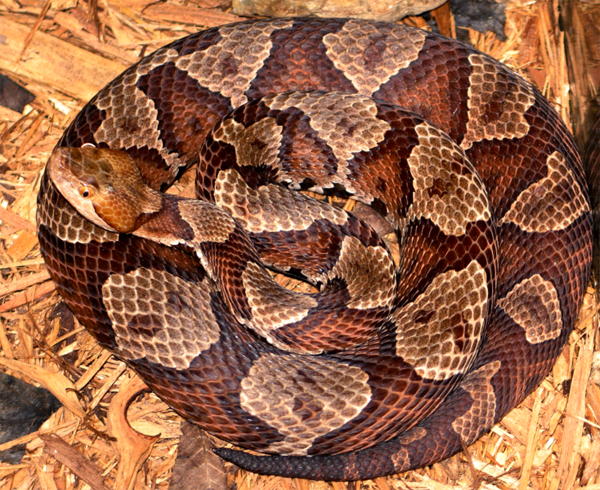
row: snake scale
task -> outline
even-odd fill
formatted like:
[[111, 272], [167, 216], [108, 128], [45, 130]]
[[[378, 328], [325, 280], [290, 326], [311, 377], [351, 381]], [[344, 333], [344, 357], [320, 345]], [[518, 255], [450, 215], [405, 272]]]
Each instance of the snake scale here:
[[[183, 416], [221, 439], [263, 455], [222, 448], [217, 453], [240, 466], [259, 473], [324, 480], [356, 480], [397, 473], [437, 462], [476, 440], [535, 388], [550, 370], [572, 330], [585, 290], [591, 262], [591, 212], [580, 156], [562, 120], [533, 86], [498, 62], [463, 43], [405, 25], [346, 19], [278, 19], [251, 21], [205, 30], [160, 49], [120, 75], [87, 104], [64, 134], [51, 157], [39, 193], [38, 220], [41, 249], [51, 275], [67, 305], [98, 342], [129, 364], [156, 394]], [[388, 244], [369, 224], [343, 209], [298, 190], [350, 198], [373, 209], [381, 228], [396, 233], [400, 251], [395, 263]], [[163, 193], [188, 167], [197, 163], [197, 201]], [[272, 277], [274, 270], [313, 284], [313, 293], [300, 293], [280, 286]]]

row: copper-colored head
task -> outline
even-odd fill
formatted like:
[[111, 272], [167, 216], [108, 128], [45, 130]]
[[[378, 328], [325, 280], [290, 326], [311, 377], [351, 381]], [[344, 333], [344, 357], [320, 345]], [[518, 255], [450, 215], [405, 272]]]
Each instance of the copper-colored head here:
[[141, 214], [155, 212], [160, 208], [160, 197], [143, 183], [137, 163], [126, 153], [121, 151], [88, 147], [81, 148], [55, 148], [48, 162], [47, 169], [50, 178], [59, 191], [78, 212], [95, 224], [110, 231], [129, 233], [135, 230]]

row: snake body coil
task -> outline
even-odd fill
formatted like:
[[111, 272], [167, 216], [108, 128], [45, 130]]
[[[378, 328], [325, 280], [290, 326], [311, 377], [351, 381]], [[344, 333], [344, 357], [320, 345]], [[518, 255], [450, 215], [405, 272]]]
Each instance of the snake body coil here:
[[[455, 40], [402, 25], [356, 20], [324, 19], [279, 19], [253, 21], [206, 30], [156, 51], [113, 81], [88, 103], [63, 136], [50, 161], [39, 194], [40, 244], [50, 273], [66, 303], [98, 341], [128, 363], [155, 392], [176, 411], [222, 439], [269, 455], [263, 457], [221, 448], [219, 454], [245, 468], [267, 474], [329, 480], [373, 478], [434, 463], [470, 445], [521, 400], [546, 376], [571, 332], [585, 291], [591, 260], [590, 206], [580, 156], [562, 121], [537, 90], [497, 61]], [[372, 207], [398, 235], [401, 259], [395, 264], [385, 241], [356, 216], [296, 190], [345, 195]], [[197, 201], [161, 194], [187, 167], [198, 162]], [[282, 288], [271, 278], [270, 269], [301, 277], [319, 290], [307, 295]]]

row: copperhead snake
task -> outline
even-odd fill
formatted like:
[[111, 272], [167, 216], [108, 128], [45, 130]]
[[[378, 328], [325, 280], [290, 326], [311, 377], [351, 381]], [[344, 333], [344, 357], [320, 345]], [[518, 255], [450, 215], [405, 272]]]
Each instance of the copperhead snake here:
[[[160, 49], [120, 75], [88, 103], [66, 131], [49, 160], [38, 198], [39, 240], [48, 269], [66, 303], [95, 338], [122, 359], [175, 411], [223, 440], [266, 455], [221, 448], [218, 454], [244, 468], [266, 474], [328, 480], [372, 478], [433, 464], [475, 441], [539, 384], [548, 373], [571, 332], [585, 291], [591, 260], [591, 222], [589, 198], [580, 157], [565, 124], [535, 88], [495, 60], [454, 39], [398, 24], [344, 19], [279, 19], [251, 21], [208, 29]], [[401, 254], [395, 263], [386, 241], [353, 214], [298, 190], [349, 197], [374, 209], [397, 235]], [[162, 193], [185, 169], [198, 162], [197, 201]], [[270, 271], [293, 275], [315, 286], [316, 293], [298, 293], [276, 284]]]

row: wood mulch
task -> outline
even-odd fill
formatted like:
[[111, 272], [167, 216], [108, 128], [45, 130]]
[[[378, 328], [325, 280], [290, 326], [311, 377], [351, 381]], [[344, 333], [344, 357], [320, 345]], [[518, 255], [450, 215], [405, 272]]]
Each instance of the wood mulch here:
[[[25, 442], [28, 450], [20, 464], [0, 463], [0, 490], [19, 489], [66, 490], [96, 488], [124, 490], [131, 478], [131, 489], [168, 489], [177, 452], [181, 419], [152, 394], [137, 396], [127, 416], [134, 429], [159, 438], [118, 436], [127, 432], [123, 425], [124, 396], [135, 391], [135, 378], [122, 362], [102, 350], [64, 307], [46, 271], [37, 243], [35, 213], [39, 178], [49, 154], [66, 127], [81, 108], [100, 88], [146, 53], [196, 30], [239, 20], [220, 0], [163, 3], [150, 0], [104, 0], [96, 10], [78, 0], [0, 0], [0, 72], [27, 88], [36, 97], [21, 114], [0, 106], [0, 363], [4, 371], [50, 389], [64, 404], [38, 431], [19, 440], [0, 445], [0, 451]], [[600, 490], [600, 382], [596, 312], [598, 307], [590, 287], [577, 328], [549, 377], [518, 407], [467, 451], [431, 467], [392, 477], [353, 483], [328, 483], [260, 476], [225, 465], [228, 488], [302, 490], [387, 489], [481, 489]], [[512, 0], [507, 5], [506, 42], [500, 42], [494, 35], [468, 30], [472, 44], [520, 72], [542, 90], [566, 121], [575, 120], [578, 141], [584, 141], [592, 99], [596, 96], [600, 78], [600, 2], [568, 0], [560, 6], [554, 1]], [[451, 10], [444, 5], [433, 13], [442, 31], [450, 36], [456, 33]], [[567, 19], [577, 27], [568, 31], [569, 50], [558, 23]], [[429, 28], [421, 17], [404, 19], [408, 24]]]

